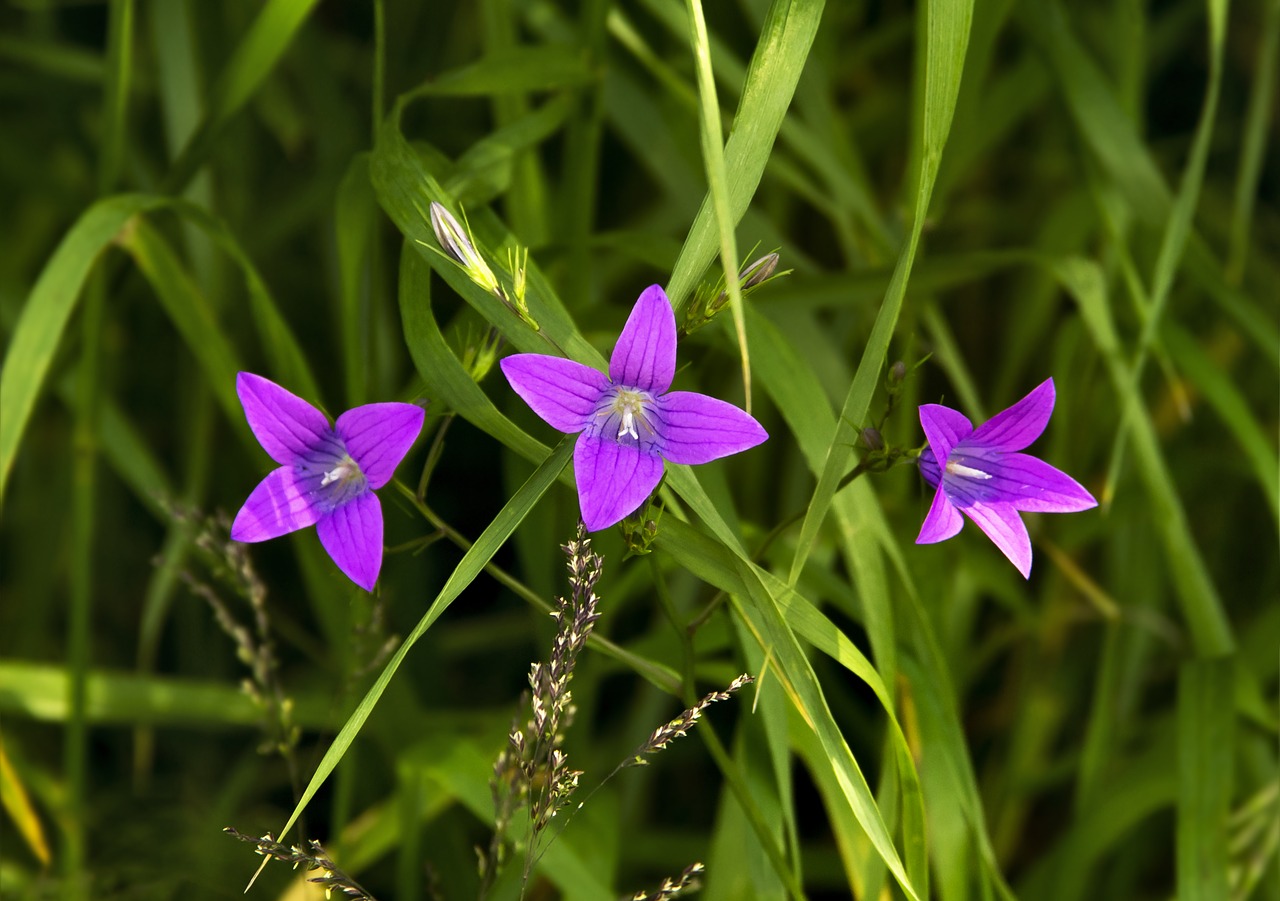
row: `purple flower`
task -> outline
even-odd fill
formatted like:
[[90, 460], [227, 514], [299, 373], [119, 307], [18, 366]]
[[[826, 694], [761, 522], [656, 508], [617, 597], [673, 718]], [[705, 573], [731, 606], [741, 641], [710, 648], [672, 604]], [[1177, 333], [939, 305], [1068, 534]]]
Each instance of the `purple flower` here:
[[1026, 578], [1030, 574], [1032, 555], [1029, 538], [1018, 511], [1051, 512], [1076, 512], [1097, 506], [1093, 496], [1068, 475], [1035, 457], [1020, 452], [1041, 435], [1051, 415], [1055, 400], [1053, 380], [1048, 379], [1019, 401], [975, 429], [967, 418], [954, 409], [930, 403], [919, 408], [920, 420], [929, 445], [918, 458], [922, 476], [938, 490], [915, 543], [935, 543], [957, 535], [963, 524], [960, 511], [972, 519]]
[[231, 529], [231, 538], [247, 543], [267, 540], [314, 524], [323, 547], [346, 576], [367, 591], [372, 591], [380, 570], [383, 548], [383, 522], [380, 503], [373, 490], [386, 484], [420, 432], [425, 414], [421, 407], [404, 403], [376, 403], [345, 411], [332, 427], [323, 413], [310, 404], [263, 377], [241, 371], [237, 377], [237, 391], [251, 429], [269, 456], [281, 465], [260, 482], [238, 512]]
[[598, 531], [617, 523], [644, 503], [662, 478], [664, 463], [700, 464], [748, 449], [766, 440], [768, 434], [749, 414], [726, 402], [694, 392], [668, 392], [675, 373], [676, 327], [672, 306], [660, 285], [652, 285], [640, 295], [614, 348], [607, 375], [569, 359], [537, 354], [516, 354], [501, 360], [501, 368], [517, 394], [549, 425], [567, 434], [582, 432], [575, 446], [574, 461], [583, 522], [589, 531]]

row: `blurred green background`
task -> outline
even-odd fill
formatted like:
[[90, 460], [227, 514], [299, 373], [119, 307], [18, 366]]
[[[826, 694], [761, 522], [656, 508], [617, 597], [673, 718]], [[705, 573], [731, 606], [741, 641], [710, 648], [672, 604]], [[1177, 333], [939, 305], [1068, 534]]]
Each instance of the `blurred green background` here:
[[[564, 744], [586, 800], [541, 860], [527, 897], [620, 898], [702, 860], [707, 898], [1280, 899], [1280, 580], [1277, 424], [1280, 413], [1280, 173], [1275, 146], [1280, 1], [726, 0], [485, 0], [473, 3], [136, 0], [14, 0], [0, 9], [0, 329], [6, 349], [0, 381], [0, 894], [7, 898], [239, 898], [259, 858], [219, 830], [279, 831], [308, 785], [314, 791], [289, 842], [318, 838], [339, 865], [379, 898], [474, 898], [494, 816], [487, 783], [534, 660], [547, 660], [577, 498], [546, 449], [560, 439], [474, 358], [497, 335], [506, 350], [549, 352], [546, 342], [438, 254], [424, 213], [432, 199], [468, 216], [480, 249], [509, 286], [511, 250], [528, 248], [530, 311], [571, 356], [598, 363], [645, 285], [666, 284], [680, 315], [697, 287], [772, 249], [791, 272], [742, 302], [754, 412], [773, 437], [754, 452], [670, 476], [654, 553], [628, 557], [618, 529], [599, 534], [602, 653], [585, 652], [573, 683], [578, 717]], [[240, 369], [262, 373], [330, 412], [391, 398], [427, 403], [428, 428], [383, 496], [388, 551], [375, 595], [353, 588], [305, 532], [248, 549], [255, 582], [229, 547], [225, 522], [272, 465], [246, 429], [233, 386]], [[1083, 482], [1103, 506], [1074, 516], [1029, 516], [1036, 566], [1026, 583], [973, 525], [945, 545], [913, 545], [930, 497], [912, 466], [867, 475], [833, 497], [834, 484], [867, 452], [856, 435], [884, 414], [887, 365], [925, 358], [882, 427], [891, 447], [921, 445], [915, 404], [945, 401], [980, 422], [1054, 376], [1058, 409], [1034, 452]], [[681, 342], [678, 385], [746, 403], [738, 332], [730, 311]], [[591, 791], [650, 731], [742, 671], [761, 677], [665, 752]], [[250, 897], [319, 897], [300, 872], [272, 864]], [[517, 862], [490, 897], [519, 897]], [[771, 529], [797, 521], [751, 561]]]

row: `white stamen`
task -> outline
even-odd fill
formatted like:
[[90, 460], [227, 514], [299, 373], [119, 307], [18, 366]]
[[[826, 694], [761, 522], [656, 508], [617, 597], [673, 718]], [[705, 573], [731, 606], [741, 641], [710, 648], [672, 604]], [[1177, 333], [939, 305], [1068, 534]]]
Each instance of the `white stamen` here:
[[994, 477], [990, 474], [964, 465], [953, 461], [946, 464], [946, 471], [951, 474], [964, 477], [988, 480]]
[[628, 407], [622, 412], [622, 422], [617, 436], [620, 440], [624, 435], [629, 435], [639, 441], [639, 437], [636, 431], [633, 411]]
[[346, 462], [342, 462], [332, 470], [326, 472], [323, 477], [321, 483], [321, 488], [346, 477], [351, 473], [351, 468]]

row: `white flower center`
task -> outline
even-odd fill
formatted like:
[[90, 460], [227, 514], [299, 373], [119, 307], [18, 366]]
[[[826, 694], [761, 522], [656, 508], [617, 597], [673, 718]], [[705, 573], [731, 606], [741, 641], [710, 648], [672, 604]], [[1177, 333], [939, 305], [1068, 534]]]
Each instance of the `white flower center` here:
[[348, 456], [344, 456], [333, 469], [325, 472], [322, 478], [321, 488], [336, 482], [352, 480], [360, 475], [359, 466]]
[[636, 427], [638, 418], [640, 426], [647, 432], [651, 431], [645, 415], [645, 402], [651, 399], [646, 393], [628, 388], [618, 388], [610, 411], [620, 415], [620, 426], [617, 436], [618, 440], [627, 435], [638, 441], [640, 437]]
[[948, 461], [945, 467], [947, 473], [958, 476], [963, 477], [985, 480], [989, 480], [993, 477], [991, 474], [965, 465], [956, 461]]

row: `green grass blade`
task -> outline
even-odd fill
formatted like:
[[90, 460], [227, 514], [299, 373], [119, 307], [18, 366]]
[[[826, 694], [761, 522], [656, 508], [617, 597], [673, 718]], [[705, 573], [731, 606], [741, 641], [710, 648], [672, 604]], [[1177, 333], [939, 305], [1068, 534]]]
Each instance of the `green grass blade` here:
[[[1140, 393], [1145, 365], [1167, 308], [1169, 298], [1184, 250], [1191, 233], [1193, 218], [1200, 195], [1221, 85], [1227, 0], [1208, 0], [1209, 77], [1204, 102], [1179, 190], [1174, 202], [1164, 231], [1151, 282], [1150, 305], [1144, 312], [1144, 319], [1131, 366], [1131, 393]], [[1122, 464], [1127, 431], [1123, 421], [1114, 441], [1107, 483], [1113, 485]], [[1123, 416], [1127, 418], [1132, 405], [1125, 405]]]
[[1269, 125], [1274, 112], [1274, 100], [1278, 76], [1277, 67], [1280, 56], [1280, 2], [1263, 3], [1263, 20], [1261, 45], [1258, 51], [1258, 60], [1253, 75], [1243, 140], [1241, 145], [1226, 267], [1226, 277], [1229, 283], [1238, 284], [1243, 276], [1249, 245], [1250, 228], [1269, 135]]
[[973, 10], [972, 0], [936, 0], [925, 5], [921, 14], [926, 17], [925, 62], [922, 108], [922, 138], [919, 175], [916, 181], [912, 225], [839, 416], [822, 471], [805, 516], [790, 574], [792, 585], [797, 580], [831, 504], [837, 483], [847, 472], [856, 433], [865, 423], [872, 396], [880, 376], [901, 309], [958, 96]]
[[[85, 713], [88, 722], [101, 725], [144, 724], [160, 726], [259, 727], [263, 716], [262, 708], [237, 684], [200, 679], [135, 674], [95, 668], [88, 673]], [[7, 717], [24, 717], [46, 722], [65, 722], [71, 714], [67, 699], [68, 672], [62, 666], [24, 661], [0, 661], [0, 712]], [[323, 729], [331, 725], [332, 698], [327, 694], [313, 693], [294, 697], [296, 721], [305, 728]]]
[[480, 573], [535, 504], [557, 479], [572, 455], [573, 443], [564, 439], [550, 454], [503, 508], [463, 557], [435, 598], [432, 604], [380, 673], [376, 681], [344, 724], [330, 745], [280, 834], [286, 836], [316, 792], [336, 767], [358, 734], [411, 648], [459, 595]]
[[98, 193], [104, 195], [109, 194], [119, 179], [125, 151], [128, 105], [133, 67], [134, 24], [135, 12], [133, 0], [111, 0], [109, 16], [104, 118], [105, 130], [98, 170]]
[[905, 893], [913, 899], [920, 896], [907, 874], [865, 778], [834, 721], [813, 669], [796, 640], [797, 633], [841, 662], [875, 691], [895, 727], [892, 700], [872, 665], [851, 642], [809, 603], [778, 579], [748, 562], [725, 546], [685, 524], [671, 518], [664, 522], [655, 547], [664, 551], [687, 570], [735, 597], [735, 609], [745, 618], [756, 639], [774, 664], [769, 672], [784, 681], [784, 687], [801, 716], [817, 736], [839, 782], [845, 801]]
[[226, 65], [213, 89], [204, 116], [163, 182], [164, 193], [180, 193], [212, 152], [223, 128], [243, 107], [257, 91], [267, 76], [279, 61], [318, 0], [268, 0]]
[[[769, 11], [747, 75], [747, 80], [735, 119], [735, 126], [724, 149], [725, 170], [733, 176], [727, 187], [731, 219], [735, 223], [743, 216], [758, 186], [817, 31], [825, 3], [820, 0], [775, 0]], [[667, 293], [678, 313], [721, 245], [711, 196], [704, 199], [667, 284]]]
[[687, 0], [691, 43], [694, 55], [699, 97], [701, 144], [710, 197], [719, 239], [721, 262], [741, 359], [746, 411], [751, 412], [751, 366], [738, 273], [740, 267], [735, 236], [735, 219], [730, 208], [724, 150], [721, 140], [720, 112], [716, 92], [706, 24], [700, 0]]
[[86, 278], [101, 252], [121, 231], [132, 216], [163, 203], [162, 199], [132, 194], [100, 200], [84, 212], [60, 243], [42, 270], [23, 308], [9, 345], [0, 375], [0, 478], [0, 504], [20, 441], [67, 323], [84, 286]]
[[511, 47], [490, 53], [473, 63], [444, 73], [424, 84], [420, 89], [421, 93], [440, 96], [479, 96], [513, 94], [550, 90], [589, 83], [597, 76], [588, 65], [586, 57], [563, 46], [553, 45]]
[[[131, 255], [154, 290], [157, 298], [201, 366], [229, 421], [238, 424], [244, 422], [240, 403], [235, 391], [236, 374], [243, 368], [236, 353], [224, 336], [210, 305], [198, 289], [169, 244], [146, 220], [138, 219], [120, 239], [121, 246]], [[245, 425], [239, 430], [250, 447], [258, 447]]]
[[1214, 656], [1230, 653], [1235, 645], [1231, 628], [1222, 603], [1192, 537], [1187, 518], [1160, 450], [1160, 443], [1147, 412], [1140, 404], [1140, 399], [1131, 393], [1128, 370], [1121, 358], [1120, 346], [1107, 301], [1104, 277], [1096, 263], [1080, 260], [1064, 260], [1055, 266], [1055, 275], [1079, 306], [1083, 320], [1106, 365], [1120, 403], [1132, 405], [1128, 426], [1137, 464], [1152, 506], [1151, 521], [1155, 523], [1164, 545], [1172, 582], [1197, 649], [1201, 655]]
[[358, 154], [353, 159], [338, 189], [334, 214], [336, 230], [340, 288], [340, 321], [346, 389], [346, 403], [350, 408], [365, 403], [368, 395], [370, 326], [370, 303], [367, 279], [371, 242], [375, 229], [377, 206], [369, 183], [367, 154]]
[[1217, 362], [1210, 358], [1190, 334], [1172, 323], [1165, 323], [1162, 339], [1177, 365], [1190, 381], [1204, 396], [1226, 425], [1247, 458], [1274, 519], [1280, 524], [1280, 462], [1272, 441], [1250, 409], [1240, 389]]
[[527, 459], [536, 461], [545, 457], [549, 449], [519, 428], [500, 412], [463, 366], [441, 332], [433, 314], [429, 265], [407, 241], [402, 248], [400, 274], [400, 310], [405, 339], [412, 359], [431, 396], [446, 403], [450, 409]]
[[1190, 661], [1181, 668], [1178, 682], [1177, 743], [1178, 794], [1177, 825], [1177, 896], [1180, 901], [1215, 901], [1228, 897], [1228, 816], [1232, 795], [1235, 748], [1233, 691], [1234, 667], [1232, 658]]

